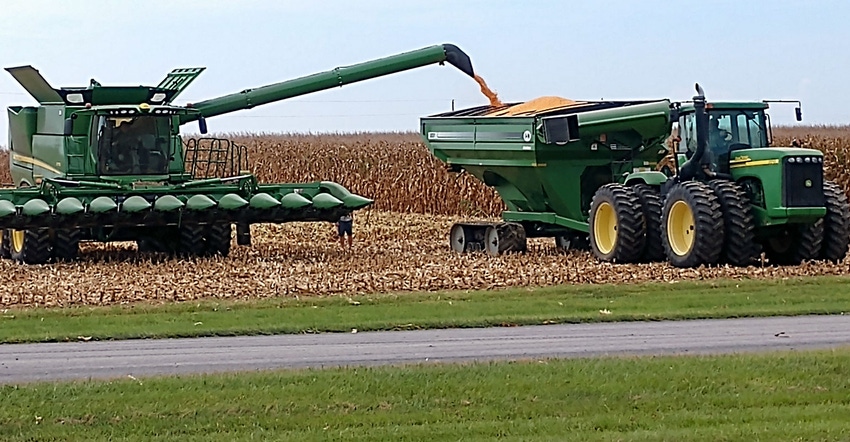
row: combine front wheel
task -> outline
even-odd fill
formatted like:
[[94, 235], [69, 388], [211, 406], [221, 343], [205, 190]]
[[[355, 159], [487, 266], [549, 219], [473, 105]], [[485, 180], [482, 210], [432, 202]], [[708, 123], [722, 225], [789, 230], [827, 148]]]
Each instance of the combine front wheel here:
[[193, 256], [198, 256], [203, 254], [205, 249], [204, 236], [204, 232], [202, 226], [198, 225], [182, 225], [179, 230], [179, 247], [178, 254], [186, 257]]
[[55, 231], [53, 246], [53, 256], [56, 260], [69, 262], [74, 261], [77, 257], [79, 249], [79, 243], [81, 234], [79, 229], [59, 229]]
[[689, 181], [674, 186], [666, 196], [662, 213], [662, 240], [668, 260], [676, 267], [694, 267], [716, 263], [722, 250], [724, 234], [722, 214], [716, 198], [707, 186], [699, 182]]
[[208, 229], [206, 239], [206, 255], [219, 255], [223, 257], [227, 257], [231, 248], [232, 226], [228, 222], [227, 224], [212, 224]]
[[6, 229], [0, 229], [0, 258], [7, 259], [11, 258], [10, 231]]
[[612, 183], [600, 187], [595, 193], [591, 204], [589, 222], [591, 231], [590, 240], [592, 251], [597, 258], [603, 261], [614, 261], [623, 263], [636, 261], [640, 256], [645, 245], [646, 237], [646, 228], [644, 216], [639, 200], [633, 190], [620, 184]]
[[524, 252], [527, 246], [525, 230], [521, 224], [507, 222], [509, 223], [500, 223], [496, 225], [488, 227], [485, 232], [485, 244], [486, 252], [492, 256], [496, 256], [511, 252]]
[[823, 239], [820, 256], [822, 258], [834, 262], [839, 262], [844, 259], [850, 246], [850, 206], [843, 190], [834, 183], [829, 181], [825, 181], [823, 186], [826, 203], [827, 214], [823, 219]]
[[10, 230], [10, 254], [12, 259], [16, 261], [28, 264], [42, 264], [47, 262], [51, 256], [49, 231], [46, 229], [28, 229], [26, 230]]

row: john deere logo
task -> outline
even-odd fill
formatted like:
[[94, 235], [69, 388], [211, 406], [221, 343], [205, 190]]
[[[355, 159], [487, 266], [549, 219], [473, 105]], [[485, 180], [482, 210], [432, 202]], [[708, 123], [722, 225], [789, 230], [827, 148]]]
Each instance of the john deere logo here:
[[805, 184], [805, 187], [810, 188], [811, 188], [813, 183], [812, 182], [811, 180], [807, 179], [804, 184]]

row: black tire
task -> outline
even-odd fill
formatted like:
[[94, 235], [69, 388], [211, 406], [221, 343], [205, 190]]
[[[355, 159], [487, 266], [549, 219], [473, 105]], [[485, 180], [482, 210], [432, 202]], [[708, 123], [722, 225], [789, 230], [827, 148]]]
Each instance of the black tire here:
[[646, 242], [641, 254], [641, 260], [647, 262], [656, 262], [665, 260], [665, 253], [661, 236], [661, 224], [662, 202], [660, 194], [655, 188], [643, 183], [639, 183], [632, 187], [640, 202], [643, 213], [646, 226]]
[[785, 265], [796, 265], [806, 261], [818, 259], [821, 252], [824, 229], [823, 217], [813, 224], [797, 225], [790, 225], [764, 242], [765, 255], [770, 264]]
[[182, 225], [179, 230], [179, 246], [178, 254], [185, 257], [198, 256], [203, 255], [205, 250], [204, 233], [204, 228], [199, 225]]
[[590, 251], [590, 242], [588, 233], [578, 232], [573, 232], [557, 236], [555, 238], [556, 247], [563, 251], [575, 250], [584, 251]]
[[646, 243], [646, 228], [644, 216], [639, 199], [632, 189], [616, 183], [602, 185], [595, 193], [591, 202], [589, 222], [590, 230], [589, 238], [593, 254], [601, 261], [624, 263], [634, 262], [639, 259]]
[[10, 249], [11, 258], [16, 261], [28, 264], [45, 264], [51, 257], [51, 243], [48, 229], [26, 229], [23, 234], [23, 241], [19, 250], [14, 245], [15, 241], [11, 241], [12, 246]]
[[11, 257], [10, 232], [6, 229], [2, 229], [0, 232], [0, 258], [5, 259], [10, 259]]
[[488, 254], [492, 256], [496, 256], [514, 252], [525, 252], [527, 248], [527, 241], [524, 227], [518, 223], [507, 222], [497, 224], [493, 226], [487, 227], [485, 234], [485, 249]]
[[216, 224], [213, 224], [208, 227], [206, 238], [206, 247], [205, 254], [209, 256], [219, 255], [223, 257], [228, 257], [231, 248], [232, 230], [232, 226], [229, 222], [225, 224], [219, 223]]
[[57, 261], [71, 262], [77, 259], [79, 251], [79, 245], [81, 234], [80, 229], [57, 229], [55, 231], [53, 245], [53, 258]]
[[737, 266], [749, 266], [760, 256], [761, 248], [755, 240], [755, 223], [749, 198], [741, 186], [733, 182], [725, 180], [712, 180], [708, 184], [717, 198], [722, 212], [724, 229], [724, 241], [720, 261]]
[[850, 206], [846, 195], [842, 189], [833, 182], [825, 181], [823, 186], [827, 212], [823, 220], [823, 237], [820, 258], [836, 263], [842, 261], [847, 254], [850, 246]]
[[669, 262], [676, 267], [688, 268], [716, 264], [721, 254], [724, 236], [724, 225], [719, 203], [709, 187], [701, 182], [689, 181], [674, 185], [666, 196], [662, 212], [662, 238], [666, 256]]

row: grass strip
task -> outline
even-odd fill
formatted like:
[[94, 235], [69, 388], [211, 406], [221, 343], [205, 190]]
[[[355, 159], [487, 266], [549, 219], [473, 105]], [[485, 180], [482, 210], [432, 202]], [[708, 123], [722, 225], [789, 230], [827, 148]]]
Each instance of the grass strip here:
[[850, 310], [850, 277], [814, 277], [788, 280], [725, 280], [706, 282], [650, 283], [630, 285], [574, 285], [540, 288], [520, 288], [460, 292], [412, 293], [345, 297], [341, 296], [233, 301], [180, 302], [160, 305], [136, 304], [126, 306], [7, 309], [0, 316], [0, 343], [119, 339], [334, 332], [407, 329], [474, 327], [610, 321], [667, 320], [813, 314], [839, 314]]
[[0, 439], [7, 441], [42, 440], [170, 440], [193, 441], [278, 440], [402, 441], [411, 440], [570, 440], [585, 441], [610, 440], [653, 441], [849, 440], [850, 430], [845, 417], [850, 416], [850, 347], [837, 350], [794, 352], [755, 355], [635, 357], [352, 368], [129, 379], [101, 382], [51, 383], [0, 387]]

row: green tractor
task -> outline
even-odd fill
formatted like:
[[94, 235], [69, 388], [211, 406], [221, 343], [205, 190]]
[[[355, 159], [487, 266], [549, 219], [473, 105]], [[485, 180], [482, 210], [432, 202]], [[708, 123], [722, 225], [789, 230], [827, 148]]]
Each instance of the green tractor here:
[[[675, 106], [674, 116], [678, 121], [677, 173], [659, 187], [663, 202], [660, 217], [647, 220], [648, 241], [658, 241], [663, 244], [666, 257], [674, 266], [685, 267], [723, 263], [740, 266], [751, 264], [763, 253], [771, 264], [797, 264], [807, 260], [841, 261], [846, 257], [850, 240], [850, 208], [844, 191], [834, 183], [823, 179], [823, 154], [817, 150], [794, 147], [772, 147], [772, 136], [766, 111], [769, 102], [741, 103], [707, 103], [702, 89], [697, 85], [698, 94], [691, 103]], [[802, 114], [797, 106], [796, 115], [798, 122]]]
[[228, 255], [235, 224], [237, 245], [250, 245], [250, 224], [304, 221], [337, 221], [343, 214], [369, 206], [373, 200], [354, 194], [335, 182], [262, 184], [249, 172], [246, 149], [228, 140], [213, 138], [181, 139], [180, 126], [197, 120], [201, 134], [207, 134], [206, 118], [431, 64], [447, 62], [470, 76], [474, 76], [469, 56], [452, 44], [433, 46], [191, 104], [179, 107], [172, 102], [205, 68], [175, 69], [156, 86], [104, 86], [92, 79], [88, 87], [54, 88], [30, 65], [6, 69], [38, 102], [39, 106], [12, 106], [8, 107], [10, 163], [13, 187], [0, 190], [0, 256], [31, 264], [76, 259], [80, 241], [135, 241], [140, 251], [157, 251], [187, 256]]

